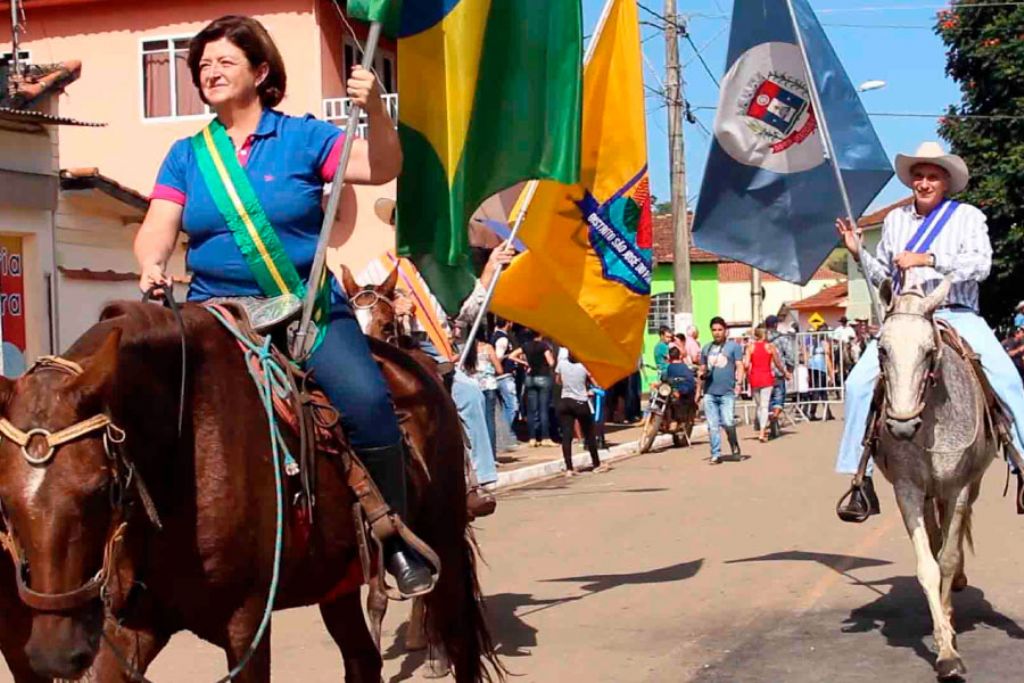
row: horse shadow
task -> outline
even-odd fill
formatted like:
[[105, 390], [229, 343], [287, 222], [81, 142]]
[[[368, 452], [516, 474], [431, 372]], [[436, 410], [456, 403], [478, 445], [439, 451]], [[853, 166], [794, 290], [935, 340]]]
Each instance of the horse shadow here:
[[[890, 647], [909, 649], [933, 667], [937, 657], [928, 645], [932, 632], [932, 622], [922, 589], [916, 577], [898, 576], [876, 581], [864, 582], [864, 585], [876, 589], [888, 587], [888, 591], [870, 603], [854, 609], [844, 621], [842, 629], [843, 633], [865, 633], [876, 630], [882, 634]], [[998, 611], [986, 598], [982, 590], [972, 585], [953, 595], [954, 615], [954, 626], [958, 634], [974, 631], [979, 625], [998, 630], [1015, 640], [1024, 640], [1024, 629], [1014, 620]]]

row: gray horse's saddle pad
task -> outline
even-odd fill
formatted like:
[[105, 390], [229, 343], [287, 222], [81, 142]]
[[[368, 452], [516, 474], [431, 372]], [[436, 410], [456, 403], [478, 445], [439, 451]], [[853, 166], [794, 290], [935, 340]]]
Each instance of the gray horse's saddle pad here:
[[210, 299], [203, 303], [216, 304], [233, 304], [244, 310], [249, 320], [251, 326], [257, 333], [264, 334], [276, 327], [297, 318], [302, 309], [303, 301], [293, 294], [286, 294], [269, 298], [253, 297], [218, 297]]

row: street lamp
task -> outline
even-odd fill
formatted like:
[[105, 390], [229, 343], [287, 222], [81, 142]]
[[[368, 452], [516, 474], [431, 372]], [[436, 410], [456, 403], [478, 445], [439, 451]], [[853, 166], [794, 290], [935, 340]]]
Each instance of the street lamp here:
[[858, 92], [864, 92], [883, 88], [888, 84], [884, 81], [880, 80], [870, 80], [864, 82], [858, 86]]

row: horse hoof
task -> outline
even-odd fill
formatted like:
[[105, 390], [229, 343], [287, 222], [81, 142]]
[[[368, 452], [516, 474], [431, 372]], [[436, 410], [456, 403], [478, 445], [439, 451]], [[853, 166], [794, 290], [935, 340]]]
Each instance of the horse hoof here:
[[437, 659], [429, 659], [423, 676], [428, 679], [439, 679], [446, 678], [450, 672], [450, 668], [445, 661]]
[[960, 592], [964, 590], [968, 585], [968, 579], [964, 573], [958, 573], [954, 578], [952, 582], [951, 589], [954, 592]]
[[968, 670], [959, 656], [952, 659], [939, 660], [936, 665], [937, 679], [944, 681], [949, 681], [964, 680]]

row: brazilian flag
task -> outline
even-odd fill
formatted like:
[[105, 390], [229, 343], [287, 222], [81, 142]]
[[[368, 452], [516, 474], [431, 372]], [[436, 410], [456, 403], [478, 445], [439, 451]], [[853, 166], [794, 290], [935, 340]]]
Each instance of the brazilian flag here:
[[400, 110], [399, 132], [405, 161], [398, 185], [398, 251], [413, 260], [444, 308], [456, 312], [473, 285], [467, 227], [472, 214], [486, 198], [526, 179], [548, 179], [571, 184], [578, 181], [582, 83], [582, 10], [578, 0], [349, 0], [349, 14], [358, 19], [384, 21], [386, 30], [398, 39]]

